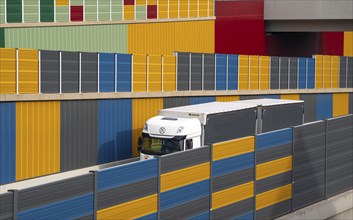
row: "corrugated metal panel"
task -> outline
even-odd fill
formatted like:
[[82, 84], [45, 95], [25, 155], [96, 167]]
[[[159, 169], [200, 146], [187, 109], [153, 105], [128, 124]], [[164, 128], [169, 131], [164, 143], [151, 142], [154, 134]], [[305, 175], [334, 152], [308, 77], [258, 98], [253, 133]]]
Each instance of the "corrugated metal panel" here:
[[70, 0], [56, 0], [55, 4], [56, 2], [56, 6], [69, 6]]
[[5, 1], [7, 0], [0, 0], [0, 23], [4, 23], [5, 21], [5, 10], [6, 12]]
[[291, 198], [292, 196], [292, 185], [290, 184], [283, 186], [266, 192], [259, 194], [256, 195], [256, 210], [260, 210], [262, 209], [281, 202]]
[[235, 172], [213, 178], [212, 183], [212, 192], [216, 192], [219, 191], [235, 186], [250, 182], [254, 180], [254, 170], [252, 166], [251, 168], [243, 169], [244, 170], [239, 170]]
[[169, 9], [170, 5], [169, 7], [170, 1], [168, 0], [159, 0], [158, 5], [158, 18], [161, 19], [165, 19], [169, 17]]
[[[153, 99], [133, 99], [132, 104], [132, 132], [133, 130], [132, 137], [132, 148], [133, 156], [139, 156], [139, 153], [137, 151], [137, 143], [138, 137], [142, 134], [142, 130], [145, 123], [148, 119], [157, 115], [160, 109], [163, 109], [163, 99], [161, 98], [157, 98]], [[142, 112], [141, 109], [145, 109]]]
[[176, 58], [173, 56], [163, 56], [163, 62], [164, 60], [163, 67], [163, 90], [166, 91], [175, 91], [176, 89]]
[[24, 22], [37, 22], [39, 21], [38, 10], [38, 0], [25, 0], [27, 1], [23, 1], [24, 18]]
[[61, 72], [62, 82], [62, 92], [65, 93], [72, 93], [79, 92], [79, 53], [75, 52], [62, 52], [62, 56], [61, 60], [62, 60], [61, 68], [62, 74]]
[[12, 48], [30, 48], [46, 50], [62, 50], [71, 51], [94, 52], [100, 51], [109, 52], [127, 53], [127, 26], [123, 24], [117, 25], [93, 25], [73, 26], [51, 27], [11, 28], [5, 29], [5, 47]]
[[136, 5], [135, 12], [136, 10], [136, 20], [145, 20], [147, 17], [147, 6], [145, 5]]
[[111, 14], [112, 20], [122, 20], [123, 16], [123, 1], [112, 1], [111, 4]]
[[191, 90], [202, 90], [202, 54], [191, 54]]
[[215, 209], [223, 207], [243, 200], [248, 199], [254, 196], [254, 181], [247, 183], [230, 188], [217, 192], [212, 194], [212, 209]]
[[238, 55], [227, 55], [228, 63], [228, 90], [237, 90], [238, 88]]
[[279, 60], [279, 69], [280, 89], [288, 89], [289, 87], [289, 58], [285, 57], [280, 57]]
[[298, 94], [281, 94], [281, 99], [290, 100], [300, 100], [300, 95]]
[[190, 105], [190, 98], [188, 97], [167, 97], [163, 99], [163, 104], [164, 108], [170, 108], [182, 106]]
[[98, 161], [98, 148], [97, 150], [98, 142], [98, 101], [94, 100], [87, 101], [61, 101], [61, 133], [60, 137], [61, 143], [60, 156], [61, 171], [65, 171], [96, 165]]
[[178, 4], [178, 0], [169, 0], [169, 17], [172, 18], [178, 18], [178, 10], [179, 12]]
[[259, 99], [264, 98], [260, 95], [242, 95], [241, 97], [240, 95], [240, 100], [248, 100], [255, 99]]
[[124, 20], [134, 20], [135, 14], [135, 9], [134, 5], [124, 5]]
[[115, 90], [115, 54], [99, 53], [99, 92], [114, 92]]
[[83, 21], [83, 16], [84, 10], [83, 6], [70, 6], [70, 20], [73, 21]]
[[96, 21], [97, 19], [97, 1], [95, 0], [85, 0], [85, 6], [84, 4], [85, 10], [85, 21]]
[[216, 54], [216, 90], [226, 90], [227, 86], [226, 87], [227, 79], [227, 55], [221, 54]]
[[240, 96], [217, 96], [216, 99], [217, 102], [225, 102], [238, 101], [240, 100]]
[[258, 90], [259, 88], [259, 56], [249, 56], [249, 71], [250, 89], [253, 90]]
[[16, 180], [21, 180], [38, 176], [55, 173], [60, 171], [60, 111], [60, 102], [51, 101], [53, 102], [20, 102], [16, 103]]
[[55, 13], [56, 17], [56, 22], [69, 22], [70, 20], [70, 16], [69, 18], [70, 11], [68, 10], [70, 10], [69, 6], [58, 6], [57, 4], [55, 9], [56, 9]]
[[157, 92], [162, 91], [162, 58], [161, 56], [153, 55], [152, 56], [148, 56], [148, 91]]
[[43, 22], [53, 22], [54, 20], [54, 0], [48, 0], [46, 1], [40, 1], [40, 21]]
[[279, 89], [279, 57], [271, 57], [270, 60], [270, 69], [271, 67], [270, 76], [270, 88], [273, 89]]
[[316, 106], [317, 104], [316, 111], [316, 119], [319, 120], [330, 118], [333, 116], [333, 111], [332, 113], [333, 107], [333, 95], [331, 94], [316, 94]]
[[276, 218], [284, 215], [291, 212], [291, 200], [289, 199], [278, 203], [256, 211], [256, 219], [274, 219]]
[[265, 133], [257, 135], [256, 138], [256, 150], [259, 151], [274, 147], [291, 143], [292, 139], [292, 129], [290, 128], [285, 128], [287, 129], [278, 130]]
[[19, 88], [19, 93], [38, 93], [38, 78], [39, 80], [38, 71], [38, 50], [31, 50], [19, 49], [18, 52], [18, 74], [19, 80], [18, 84]]
[[44, 93], [59, 93], [60, 91], [60, 56], [59, 52], [55, 51], [41, 51], [41, 82], [41, 92]]
[[22, 21], [22, 0], [13, 0], [9, 1], [7, 0], [6, 10], [7, 16], [7, 22], [10, 23], [21, 23]]
[[81, 92], [97, 92], [98, 90], [98, 54], [96, 53], [81, 53]]
[[306, 89], [307, 87], [307, 59], [305, 58], [299, 58], [298, 61], [298, 89]]
[[133, 55], [133, 92], [143, 92], [147, 91], [147, 57], [144, 55]]
[[244, 55], [239, 55], [239, 90], [248, 90], [249, 88], [249, 57]]
[[215, 90], [215, 55], [213, 54], [204, 54], [204, 90]]
[[127, 92], [131, 91], [132, 87], [131, 82], [132, 73], [131, 70], [132, 66], [131, 62], [132, 60], [132, 56], [128, 54], [117, 54], [117, 80], [116, 84], [118, 93], [119, 92]]
[[341, 116], [344, 115], [349, 114], [349, 94], [347, 93], [335, 93], [337, 94], [333, 94], [333, 117]]
[[287, 157], [275, 160], [261, 164], [258, 164], [256, 167], [256, 179], [259, 180], [272, 176], [292, 170], [292, 157], [290, 156], [288, 157]]
[[189, 4], [188, 6], [189, 1], [187, 0], [179, 0], [179, 17], [183, 18], [187, 18], [188, 16], [188, 10], [189, 8], [188, 9]]
[[110, 20], [110, 0], [99, 0], [98, 3], [98, 20], [101, 21], [105, 21]]
[[260, 90], [266, 90], [270, 89], [270, 60], [271, 58], [267, 56], [260, 56], [259, 71], [260, 86]]
[[262, 150], [257, 152], [256, 161], [256, 163], [264, 163], [273, 160], [289, 156], [292, 154], [292, 144], [290, 143], [286, 143], [288, 144], [282, 144], [278, 146], [272, 147], [268, 149]]
[[292, 56], [289, 60], [289, 88], [292, 89], [297, 89], [298, 87], [298, 58], [292, 58]]
[[332, 88], [339, 88], [339, 76], [340, 78], [339, 73], [340, 75], [339, 70], [339, 64], [340, 66], [339, 61], [340, 63], [339, 58], [338, 56], [331, 56], [331, 76], [332, 84]]
[[315, 60], [315, 87], [316, 89], [320, 89], [323, 88], [323, 56], [321, 55], [316, 55], [314, 56]]
[[339, 68], [339, 88], [346, 88], [347, 86], [347, 70], [346, 72], [347, 65], [346, 67], [347, 63], [347, 58], [345, 57], [339, 57], [340, 61]]
[[5, 194], [0, 194], [0, 201], [1, 207], [0, 218], [1, 220], [6, 219], [13, 219], [13, 193], [3, 193]]
[[244, 154], [228, 158], [220, 160], [214, 161], [212, 165], [212, 178], [232, 173], [237, 171], [246, 169], [250, 168], [254, 166], [254, 160], [255, 154], [253, 153], [248, 153]]
[[248, 218], [246, 217], [240, 217], [247, 213], [252, 212], [254, 204], [254, 199], [252, 198], [248, 198], [250, 199], [243, 200], [239, 202], [217, 209], [213, 209], [211, 215], [212, 213], [212, 219], [225, 219], [229, 218], [236, 219], [253, 219], [253, 216]]
[[177, 90], [180, 91], [184, 91], [189, 90], [190, 76], [190, 54], [188, 53], [178, 53], [177, 56]]
[[214, 46], [215, 42], [214, 35], [214, 20], [210, 21], [197, 21], [175, 22], [157, 23], [135, 24], [128, 24], [128, 53], [135, 54], [165, 55], [172, 55], [173, 52], [178, 51], [183, 52], [185, 51], [199, 53], [214, 53]]
[[158, 219], [158, 215], [157, 212], [153, 212], [152, 214], [149, 214], [135, 219], [138, 220], [145, 220]]
[[315, 87], [315, 59], [311, 58], [308, 58], [307, 61], [307, 88], [310, 89], [314, 89]]
[[349, 113], [352, 114], [353, 114], [353, 93], [349, 93]]
[[132, 155], [131, 141], [132, 139], [132, 99], [118, 99], [116, 100], [99, 100], [98, 115], [98, 163], [106, 163], [119, 160], [130, 158]]
[[301, 94], [299, 99], [304, 101], [304, 122], [307, 123], [309, 122], [316, 121], [316, 94]]
[[213, 155], [213, 160], [218, 160], [230, 157], [235, 156], [246, 153], [253, 152], [254, 150], [255, 139], [254, 136], [248, 136], [250, 137], [246, 137], [232, 140], [223, 142], [217, 143], [213, 145], [213, 152], [212, 157]]
[[353, 42], [352, 44], [353, 40], [353, 32], [344, 32], [344, 56], [353, 56]]
[[256, 182], [256, 194], [258, 194], [277, 188], [292, 183], [292, 176], [291, 171], [289, 171], [287, 172], [282, 173], [266, 178], [262, 179]]
[[323, 58], [323, 88], [331, 88], [331, 56], [324, 55]]
[[348, 63], [347, 67], [348, 65], [347, 74], [347, 87], [349, 88], [353, 88], [353, 57], [348, 57], [347, 60], [348, 58]]
[[0, 185], [15, 181], [16, 163], [16, 104], [11, 102], [0, 103]]
[[202, 96], [198, 97], [190, 97], [190, 104], [192, 105], [206, 103], [210, 102], [214, 102], [216, 101], [216, 97], [214, 96]]
[[0, 94], [15, 94], [16, 92], [16, 53], [15, 49], [1, 48], [0, 49]]

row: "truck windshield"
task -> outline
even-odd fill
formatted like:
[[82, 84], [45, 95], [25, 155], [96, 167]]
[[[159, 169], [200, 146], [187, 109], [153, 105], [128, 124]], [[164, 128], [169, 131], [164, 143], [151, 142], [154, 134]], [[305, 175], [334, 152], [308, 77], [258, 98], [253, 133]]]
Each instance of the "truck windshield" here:
[[148, 137], [143, 137], [141, 149], [141, 152], [145, 154], [156, 155], [160, 155], [169, 154], [174, 152], [181, 151], [183, 148], [184, 142], [183, 140], [163, 139]]

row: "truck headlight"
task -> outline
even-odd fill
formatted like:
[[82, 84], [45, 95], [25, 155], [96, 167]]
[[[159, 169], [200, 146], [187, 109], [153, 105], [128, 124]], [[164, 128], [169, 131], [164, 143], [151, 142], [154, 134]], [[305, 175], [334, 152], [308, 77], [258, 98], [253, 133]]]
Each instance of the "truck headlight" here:
[[181, 126], [177, 129], [177, 133], [179, 133], [183, 132], [184, 128], [185, 127]]
[[149, 124], [145, 123], [143, 130], [148, 131], [148, 125]]

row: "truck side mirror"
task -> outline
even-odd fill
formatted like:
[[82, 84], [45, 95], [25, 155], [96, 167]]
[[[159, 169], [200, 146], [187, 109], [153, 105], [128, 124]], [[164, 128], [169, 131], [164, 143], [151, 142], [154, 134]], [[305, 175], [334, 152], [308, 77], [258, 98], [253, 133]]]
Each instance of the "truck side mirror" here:
[[189, 150], [189, 149], [193, 149], [193, 140], [191, 139], [187, 139], [186, 142], [186, 149]]

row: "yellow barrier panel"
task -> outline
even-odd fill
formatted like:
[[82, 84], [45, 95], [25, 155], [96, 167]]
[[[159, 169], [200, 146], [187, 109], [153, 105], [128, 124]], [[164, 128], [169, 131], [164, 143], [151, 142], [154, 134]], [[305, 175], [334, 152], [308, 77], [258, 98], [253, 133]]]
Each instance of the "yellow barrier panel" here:
[[136, 6], [132, 5], [124, 5], [124, 19], [127, 20], [134, 20], [135, 13], [135, 9], [134, 7]]
[[344, 56], [353, 56], [353, 32], [344, 32]]
[[323, 56], [321, 55], [315, 55], [315, 87], [316, 89], [320, 89], [323, 88]]
[[324, 88], [331, 88], [331, 56], [325, 56], [327, 55], [323, 56], [323, 72]]
[[179, 0], [179, 17], [182, 18], [186, 18], [190, 17], [187, 15], [189, 14], [188, 9], [189, 6], [188, 5], [189, 0]]
[[281, 94], [281, 99], [290, 100], [300, 100], [300, 95], [298, 94]]
[[168, 17], [168, 0], [159, 0], [158, 9], [158, 18], [161, 19], [167, 19]]
[[239, 90], [248, 90], [249, 88], [249, 57], [245, 55], [239, 55]]
[[349, 114], [349, 94], [347, 93], [335, 93], [337, 94], [333, 94], [333, 116], [335, 117], [344, 115]]
[[217, 102], [225, 102], [238, 101], [240, 100], [240, 96], [217, 96], [216, 99]]
[[260, 90], [269, 90], [270, 78], [270, 57], [266, 56], [260, 56], [259, 73], [260, 83]]
[[250, 89], [253, 90], [258, 90], [259, 88], [259, 57], [257, 56], [249, 56], [249, 60], [250, 66], [249, 70], [250, 78]]
[[273, 176], [284, 172], [292, 170], [292, 157], [290, 156], [288, 157], [286, 157], [279, 159], [260, 164], [256, 166], [256, 179], [258, 180], [263, 179], [267, 177]]
[[162, 192], [173, 189], [191, 184], [197, 182], [210, 178], [210, 163], [208, 162], [178, 170], [167, 173], [161, 175], [161, 192]]
[[148, 58], [144, 55], [133, 55], [133, 92], [146, 92], [147, 90], [147, 69], [146, 58]]
[[207, 17], [208, 15], [208, 1], [199, 0], [199, 17]]
[[161, 56], [148, 56], [148, 62], [149, 60], [148, 67], [148, 91], [154, 92], [158, 92], [162, 91], [162, 62], [161, 64], [162, 59]]
[[178, 4], [179, 0], [169, 0], [169, 17], [172, 18], [178, 18], [178, 6], [179, 8]]
[[196, 0], [192, 1], [189, 1], [189, 14], [190, 16], [188, 17], [197, 17], [198, 15], [198, 1]]
[[69, 0], [56, 0], [56, 6], [69, 6]]
[[15, 94], [16, 92], [16, 49], [0, 48], [0, 94]]
[[214, 161], [230, 157], [252, 152], [254, 151], [255, 140], [254, 136], [248, 136], [250, 137], [246, 137], [228, 141], [223, 142], [214, 144], [213, 147], [213, 161]]
[[215, 1], [210, 0], [209, 3], [209, 16], [214, 16], [214, 3]]
[[331, 56], [331, 65], [332, 81], [332, 88], [339, 88], [339, 58], [338, 56]]
[[164, 56], [163, 59], [163, 90], [166, 91], [176, 91], [176, 58], [173, 56]]
[[212, 194], [212, 209], [215, 209], [223, 207], [228, 205], [234, 203], [250, 198], [254, 196], [254, 182], [250, 182], [230, 188], [217, 192]]
[[261, 209], [275, 204], [286, 200], [292, 198], [292, 185], [290, 184], [283, 186], [266, 192], [259, 194], [256, 197], [256, 210], [260, 210]]
[[38, 83], [39, 77], [38, 70], [39, 72], [38, 62], [39, 64], [38, 57], [38, 50], [19, 49], [18, 52], [18, 77], [19, 93], [23, 94], [28, 93], [38, 93]]

